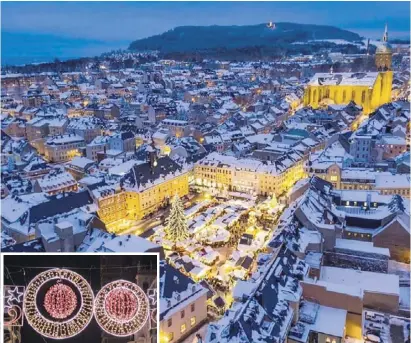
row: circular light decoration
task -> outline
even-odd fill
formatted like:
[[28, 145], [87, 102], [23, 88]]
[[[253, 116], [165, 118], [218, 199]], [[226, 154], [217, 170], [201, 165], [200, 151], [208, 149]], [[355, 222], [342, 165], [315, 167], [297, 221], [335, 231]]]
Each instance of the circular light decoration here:
[[144, 326], [148, 319], [149, 315], [149, 302], [147, 297], [140, 287], [131, 282], [123, 280], [118, 280], [105, 285], [99, 292], [96, 297], [94, 307], [94, 312], [95, 318], [100, 327], [106, 332], [114, 336], [124, 337], [129, 336], [139, 331]]
[[48, 290], [45, 295], [44, 306], [46, 310], [50, 315], [52, 317], [56, 319], [64, 319], [70, 316], [75, 310], [77, 306], [77, 297], [74, 291], [70, 287], [66, 285], [61, 283], [57, 283]]
[[107, 295], [105, 299], [105, 306], [108, 316], [115, 320], [119, 321], [124, 322], [131, 320], [134, 316], [137, 311], [138, 300], [132, 290], [122, 287], [111, 290]]
[[91, 288], [87, 281], [80, 275], [70, 270], [64, 269], [51, 269], [37, 275], [29, 284], [26, 289], [23, 305], [25, 315], [30, 326], [41, 335], [53, 339], [64, 339], [72, 337], [78, 334], [85, 329], [92, 319], [94, 298]]

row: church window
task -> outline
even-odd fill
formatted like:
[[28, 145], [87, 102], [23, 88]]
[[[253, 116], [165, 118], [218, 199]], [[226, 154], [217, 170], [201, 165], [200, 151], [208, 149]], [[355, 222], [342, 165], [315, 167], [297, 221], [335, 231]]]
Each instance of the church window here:
[[361, 100], [363, 104], [365, 102], [366, 92], [364, 91], [362, 91], [362, 95]]
[[346, 92], [344, 89], [343, 94], [343, 102], [347, 101], [346, 100]]
[[330, 90], [328, 89], [326, 89], [326, 98], [329, 98], [330, 96]]
[[322, 91], [320, 88], [319, 93], [319, 97], [318, 101], [321, 101], [322, 97]]
[[313, 96], [313, 100], [315, 103], [317, 96], [317, 92], [318, 91], [314, 90]]
[[354, 102], [355, 100], [355, 92], [353, 89], [352, 94], [352, 96], [351, 97]]

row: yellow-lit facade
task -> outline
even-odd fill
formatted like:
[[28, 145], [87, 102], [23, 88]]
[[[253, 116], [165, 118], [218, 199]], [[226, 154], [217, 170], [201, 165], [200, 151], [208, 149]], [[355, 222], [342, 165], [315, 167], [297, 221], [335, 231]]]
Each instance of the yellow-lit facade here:
[[140, 219], [149, 214], [154, 212], [164, 205], [176, 194], [180, 197], [186, 196], [189, 192], [188, 172], [186, 172], [169, 180], [156, 184], [151, 187], [146, 188], [142, 191], [126, 190], [127, 213], [128, 213], [127, 219]]
[[306, 177], [304, 166], [304, 159], [300, 159], [294, 163], [288, 168], [279, 174], [272, 174], [262, 170], [239, 170], [234, 167], [221, 164], [212, 165], [199, 163], [194, 167], [194, 177], [196, 185], [219, 189], [266, 195], [270, 195], [274, 194], [277, 196], [281, 195], [294, 185], [294, 183], [301, 179]]
[[308, 85], [304, 94], [304, 106], [310, 106], [315, 109], [319, 108], [323, 104], [327, 104], [331, 103], [338, 104], [347, 104], [351, 101], [355, 102], [358, 105], [362, 106], [364, 114], [368, 114], [374, 111], [383, 104], [390, 102], [391, 98], [391, 94], [393, 75], [393, 71], [386, 71], [384, 72], [379, 72], [374, 84], [370, 87], [366, 85], [365, 86], [349, 85]]
[[127, 210], [126, 193], [123, 191], [121, 191], [116, 193], [100, 199], [98, 201], [98, 206], [99, 208], [98, 213], [99, 217], [105, 224], [109, 224], [122, 219], [125, 219], [127, 214]]
[[139, 220], [149, 214], [153, 213], [161, 207], [167, 204], [169, 199], [177, 193], [181, 198], [189, 193], [188, 172], [177, 177], [144, 189], [144, 191], [130, 190], [122, 190], [117, 193], [98, 200], [99, 209], [98, 214], [100, 218], [106, 225], [114, 223], [121, 220]]
[[184, 173], [172, 179], [156, 184], [151, 187], [146, 188], [142, 191], [132, 190], [122, 190], [117, 193], [98, 200], [99, 209], [98, 214], [101, 220], [106, 224], [110, 224], [120, 220], [137, 220], [141, 219], [145, 216], [154, 212], [167, 203], [170, 198], [176, 194], [182, 197], [189, 194], [188, 173]]
[[350, 178], [343, 178], [343, 170], [336, 164], [332, 164], [327, 168], [322, 170], [316, 169], [309, 173], [312, 175], [314, 175], [327, 181], [331, 183], [335, 189], [342, 190], [359, 190], [363, 191], [370, 190], [374, 190], [378, 191], [381, 195], [400, 195], [409, 199], [410, 195], [410, 190], [408, 186], [406, 187], [400, 184], [398, 187], [380, 188], [376, 187], [375, 182], [375, 178], [371, 172], [367, 179], [365, 176], [366, 171], [362, 171], [362, 176], [357, 178], [354, 177]]
[[70, 144], [58, 145], [51, 145], [45, 144], [44, 147], [45, 159], [50, 162], [58, 162], [71, 161], [74, 157], [81, 156], [81, 154], [78, 149], [84, 146], [84, 142], [74, 142]]
[[[353, 84], [335, 85], [320, 85], [316, 83], [308, 84], [304, 93], [304, 106], [310, 106], [315, 109], [331, 103], [338, 104], [347, 104], [352, 100], [358, 105], [362, 106], [364, 114], [368, 114], [374, 111], [382, 105], [391, 101], [391, 97], [393, 77], [393, 73], [391, 70], [392, 52], [388, 44], [388, 35], [387, 28], [383, 39], [384, 43], [376, 50], [375, 60], [376, 66], [378, 71], [378, 75], [372, 85], [356, 85], [354, 81]], [[332, 76], [332, 72], [328, 75]]]

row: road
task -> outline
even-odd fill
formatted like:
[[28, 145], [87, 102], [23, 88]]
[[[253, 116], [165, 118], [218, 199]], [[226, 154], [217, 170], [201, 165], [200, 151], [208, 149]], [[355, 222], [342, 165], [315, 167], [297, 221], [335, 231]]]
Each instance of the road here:
[[[160, 217], [164, 218], [168, 218], [170, 211], [171, 207], [169, 205], [167, 208], [153, 213], [153, 217], [151, 218], [144, 219], [138, 222], [135, 226], [131, 227], [126, 231], [120, 233], [122, 234], [133, 233], [140, 236], [140, 237], [147, 238], [154, 234], [153, 228], [162, 224], [165, 220], [159, 219], [161, 220], [155, 219]], [[185, 203], [189, 202], [193, 204], [205, 199], [204, 194], [195, 194], [192, 199], [185, 202]]]

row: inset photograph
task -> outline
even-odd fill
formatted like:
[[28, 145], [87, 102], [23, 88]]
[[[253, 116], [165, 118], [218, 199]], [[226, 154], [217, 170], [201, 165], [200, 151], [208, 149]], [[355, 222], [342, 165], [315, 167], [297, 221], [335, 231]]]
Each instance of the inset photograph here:
[[148, 343], [157, 342], [157, 299], [159, 260], [155, 253], [142, 255], [128, 254], [121, 255], [77, 254], [5, 254], [2, 259], [3, 323], [3, 342], [12, 343], [25, 342], [37, 343], [53, 342], [58, 339], [68, 343], [92, 342], [117, 343], [129, 342]]

